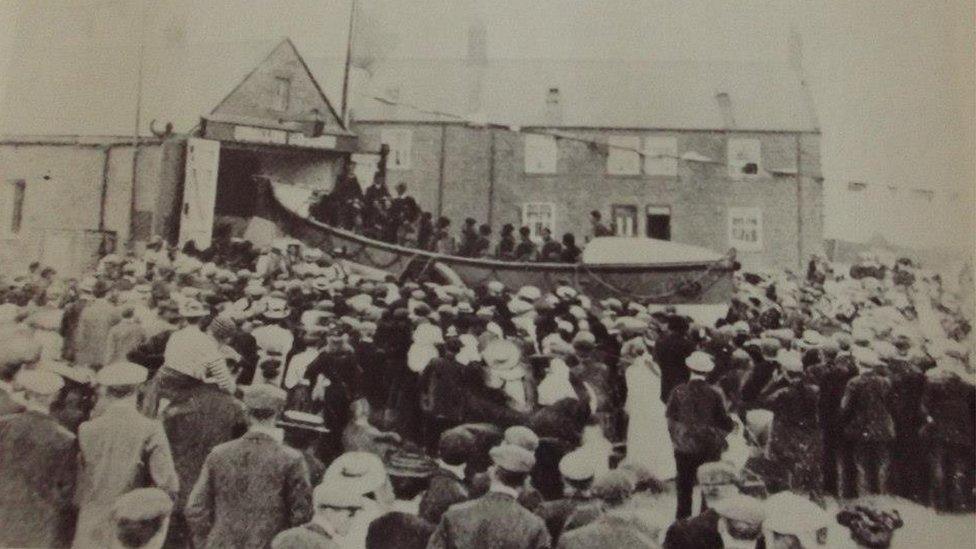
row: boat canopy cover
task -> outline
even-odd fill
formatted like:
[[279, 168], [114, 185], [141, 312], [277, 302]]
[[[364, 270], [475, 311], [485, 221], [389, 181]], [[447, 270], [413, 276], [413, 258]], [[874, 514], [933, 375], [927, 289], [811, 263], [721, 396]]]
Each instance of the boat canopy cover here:
[[631, 264], [640, 265], [670, 263], [703, 262], [713, 262], [722, 260], [724, 255], [701, 247], [642, 237], [600, 237], [592, 240], [585, 246], [582, 256], [583, 263], [592, 265], [601, 264]]

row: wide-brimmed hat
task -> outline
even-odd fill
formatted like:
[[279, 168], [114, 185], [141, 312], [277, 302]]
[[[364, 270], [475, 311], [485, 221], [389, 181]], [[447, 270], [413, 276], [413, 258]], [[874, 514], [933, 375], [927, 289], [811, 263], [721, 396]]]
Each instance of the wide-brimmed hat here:
[[286, 410], [282, 415], [281, 419], [276, 422], [279, 427], [297, 429], [322, 433], [326, 433], [331, 432], [324, 425], [324, 419], [318, 415], [292, 410]]
[[493, 370], [500, 371], [510, 370], [514, 368], [519, 364], [521, 357], [521, 352], [518, 346], [509, 340], [501, 339], [497, 339], [487, 344], [481, 354], [484, 361], [489, 368]]
[[713, 371], [715, 366], [712, 356], [707, 353], [700, 351], [695, 351], [689, 355], [685, 362], [686, 365], [690, 371], [701, 374], [707, 374]]
[[184, 318], [198, 318], [206, 316], [209, 314], [209, 310], [204, 305], [198, 301], [190, 299], [186, 299], [181, 302], [179, 308], [179, 315]]
[[262, 313], [265, 318], [272, 320], [277, 320], [286, 318], [290, 315], [290, 311], [287, 306], [287, 302], [281, 299], [268, 299], [266, 305], [266, 310]]

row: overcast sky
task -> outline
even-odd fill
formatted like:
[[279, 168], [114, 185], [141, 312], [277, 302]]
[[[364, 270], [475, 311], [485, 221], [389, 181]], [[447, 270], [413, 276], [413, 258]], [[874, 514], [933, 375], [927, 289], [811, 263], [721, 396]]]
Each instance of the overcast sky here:
[[[974, 122], [974, 44], [976, 40], [972, 0], [950, 0], [920, 4], [911, 0], [861, 1], [758, 1], [518, 0], [359, 0], [371, 47], [381, 55], [396, 57], [456, 57], [465, 54], [467, 26], [474, 13], [483, 18], [488, 30], [488, 54], [491, 59], [547, 58], [639, 58], [759, 61], [787, 57], [791, 29], [802, 35], [805, 67], [812, 88], [823, 133], [823, 169], [828, 182], [864, 181], [893, 186], [961, 190], [969, 197], [976, 181]], [[131, 134], [143, 0], [0, 0], [0, 133]], [[349, 0], [322, 1], [302, 0], [157, 0], [147, 12], [148, 48], [179, 41], [204, 52], [212, 43], [265, 41], [290, 36], [307, 57], [335, 56], [338, 70], [324, 77], [323, 86], [336, 103], [342, 75], [337, 63], [344, 51]], [[829, 197], [828, 230], [858, 230], [849, 202]], [[930, 234], [947, 221], [932, 219], [933, 212], [905, 209]], [[871, 225], [891, 225], [891, 216], [874, 210]], [[218, 96], [231, 83], [213, 82]]]

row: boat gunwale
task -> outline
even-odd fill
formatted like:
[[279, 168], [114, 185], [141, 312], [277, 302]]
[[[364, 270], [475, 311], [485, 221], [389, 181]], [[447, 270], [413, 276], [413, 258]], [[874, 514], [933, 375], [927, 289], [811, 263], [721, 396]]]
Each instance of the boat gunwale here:
[[292, 217], [311, 226], [322, 229], [338, 237], [351, 240], [365, 247], [377, 248], [385, 252], [424, 258], [430, 260], [441, 261], [446, 264], [460, 264], [477, 268], [497, 270], [534, 270], [576, 272], [582, 270], [606, 272], [705, 270], [735, 271], [732, 262], [725, 258], [708, 261], [666, 262], [649, 264], [609, 263], [604, 264], [540, 262], [528, 262], [506, 261], [449, 255], [387, 243], [331, 226], [314, 219], [303, 217], [275, 199], [275, 203]]

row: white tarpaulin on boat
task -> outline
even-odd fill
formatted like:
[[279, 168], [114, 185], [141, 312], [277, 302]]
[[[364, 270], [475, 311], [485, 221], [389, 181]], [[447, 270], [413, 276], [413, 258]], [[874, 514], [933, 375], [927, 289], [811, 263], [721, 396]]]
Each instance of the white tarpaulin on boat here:
[[662, 240], [647, 238], [621, 237], [602, 237], [591, 240], [583, 250], [582, 259], [583, 263], [592, 265], [599, 264], [635, 264], [644, 265], [648, 264], [719, 261], [724, 257], [720, 254], [704, 248]]

